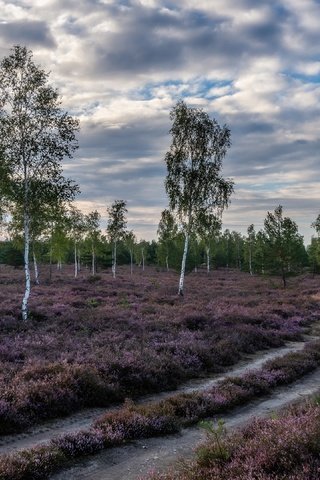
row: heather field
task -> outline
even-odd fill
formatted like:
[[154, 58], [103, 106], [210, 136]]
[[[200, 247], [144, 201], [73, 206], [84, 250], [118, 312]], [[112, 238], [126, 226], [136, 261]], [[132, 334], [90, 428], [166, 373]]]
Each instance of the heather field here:
[[320, 476], [320, 409], [318, 397], [298, 405], [294, 405], [279, 414], [267, 419], [253, 419], [249, 424], [235, 432], [229, 434], [222, 424], [206, 424], [208, 438], [206, 443], [198, 447], [193, 461], [185, 462], [181, 467], [164, 474], [151, 474], [145, 477], [144, 480], [275, 480], [317, 480]]
[[[301, 340], [320, 317], [318, 278], [307, 274], [289, 279], [288, 288], [283, 289], [277, 277], [259, 277], [231, 270], [191, 273], [186, 280], [186, 293], [184, 297], [177, 296], [177, 273], [165, 272], [150, 267], [144, 271], [137, 268], [132, 276], [126, 267], [121, 267], [115, 280], [107, 270], [92, 278], [85, 269], [77, 279], [73, 278], [72, 269], [68, 267], [62, 272], [54, 272], [51, 283], [45, 270], [41, 272], [42, 284], [34, 287], [30, 304], [30, 321], [24, 323], [20, 317], [20, 305], [23, 288], [23, 271], [1, 266], [0, 275], [0, 383], [0, 432], [2, 436], [27, 431], [30, 427], [51, 418], [67, 416], [87, 407], [105, 407], [120, 405], [117, 411], [108, 410], [82, 431], [57, 435], [47, 444], [0, 457], [0, 477], [6, 479], [47, 478], [54, 472], [67, 467], [71, 460], [141, 438], [171, 434], [208, 417], [219, 415], [272, 393], [274, 389], [290, 384], [319, 367], [319, 341], [309, 342], [303, 350], [285, 354], [267, 362], [259, 369], [236, 376], [223, 377], [225, 372], [241, 359], [260, 350], [281, 347], [287, 342]], [[221, 458], [216, 459], [216, 439], [203, 448], [188, 469], [194, 476], [178, 471], [160, 478], [170, 479], [209, 478], [238, 478], [248, 475], [247, 458], [243, 464], [243, 474], [239, 464], [244, 441], [239, 433], [235, 436], [223, 438], [228, 454], [221, 464]], [[181, 392], [140, 405], [126, 399], [139, 400], [143, 395], [176, 389], [190, 379], [205, 378], [219, 371], [222, 380], [209, 388], [188, 393]], [[319, 417], [315, 406], [311, 413], [295, 411], [303, 420], [306, 415], [315, 420]], [[268, 477], [258, 466], [251, 478], [287, 478], [279, 476]], [[298, 478], [305, 464], [304, 459], [293, 479]], [[252, 445], [259, 444], [259, 437], [254, 437]], [[264, 435], [263, 425], [256, 435]], [[281, 420], [284, 430], [286, 423], [292, 420]], [[280, 433], [281, 425], [274, 430]]]
[[245, 273], [224, 270], [212, 272], [209, 276], [203, 272], [189, 274], [187, 278], [186, 296], [176, 296], [177, 277], [175, 273], [160, 272], [150, 268], [143, 272], [138, 269], [132, 277], [124, 266], [114, 280], [108, 271], [91, 278], [86, 271], [77, 279], [73, 279], [71, 268], [54, 275], [51, 284], [42, 271], [43, 284], [34, 288], [30, 304], [31, 320], [25, 323], [21, 321], [19, 311], [23, 287], [23, 271], [2, 267], [0, 273], [0, 328], [1, 334], [0, 357], [0, 434], [22, 431], [27, 427], [48, 418], [66, 415], [85, 407], [103, 407], [148, 393], [172, 389], [188, 379], [204, 376], [212, 372], [218, 372], [239, 360], [243, 354], [282, 345], [289, 340], [299, 339], [304, 330], [318, 315], [318, 279], [307, 276], [291, 279], [286, 290], [282, 289], [277, 278], [251, 277]]

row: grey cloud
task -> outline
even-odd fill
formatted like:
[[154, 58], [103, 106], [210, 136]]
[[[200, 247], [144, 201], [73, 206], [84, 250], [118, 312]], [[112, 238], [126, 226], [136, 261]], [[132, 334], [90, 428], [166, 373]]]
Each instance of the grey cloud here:
[[[282, 42], [283, 24], [278, 18], [276, 9], [264, 22], [257, 25], [239, 26], [233, 23], [232, 19], [224, 16], [207, 16], [195, 9], [189, 10], [176, 7], [174, 14], [156, 9], [135, 6], [123, 12], [118, 5], [106, 6], [106, 13], [120, 21], [121, 32], [106, 32], [101, 34], [94, 45], [88, 44], [91, 60], [91, 72], [99, 76], [136, 75], [161, 73], [165, 72], [178, 75], [185, 68], [194, 69], [194, 75], [201, 75], [208, 69], [217, 66], [224, 66], [229, 69], [236, 66], [241, 67], [244, 55], [256, 56], [276, 51], [280, 54], [283, 49]], [[283, 13], [283, 22], [287, 19]]]
[[28, 20], [24, 21], [16, 21], [0, 24], [0, 36], [7, 42], [11, 44], [20, 44], [30, 46], [44, 46], [48, 48], [51, 48], [55, 46], [55, 42], [52, 35], [49, 27], [47, 23], [43, 21], [37, 21]]
[[70, 34], [76, 36], [83, 36], [87, 34], [87, 30], [82, 22], [76, 17], [72, 15], [71, 15], [69, 16], [68, 16], [64, 23], [63, 22], [62, 29], [66, 32], [64, 33]]
[[155, 118], [153, 119], [138, 119], [133, 122], [129, 122], [119, 128], [108, 128], [93, 123], [88, 124], [81, 130], [79, 141], [81, 149], [84, 151], [86, 156], [98, 154], [103, 155], [103, 153], [109, 157], [117, 160], [160, 155], [164, 145], [169, 144], [170, 140], [168, 133], [169, 127], [169, 121], [167, 122]]

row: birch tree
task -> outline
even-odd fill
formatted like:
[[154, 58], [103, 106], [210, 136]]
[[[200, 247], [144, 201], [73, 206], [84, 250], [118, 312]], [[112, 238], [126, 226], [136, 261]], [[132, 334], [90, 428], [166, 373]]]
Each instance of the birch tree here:
[[94, 211], [85, 216], [85, 228], [87, 232], [87, 237], [90, 241], [91, 245], [91, 252], [92, 262], [91, 271], [92, 275], [96, 275], [96, 246], [100, 236], [100, 224], [101, 216], [97, 210]]
[[158, 227], [157, 232], [159, 240], [159, 248], [163, 248], [165, 252], [165, 258], [166, 270], [169, 271], [169, 259], [170, 247], [172, 247], [172, 243], [178, 232], [178, 227], [176, 223], [175, 219], [171, 211], [166, 209], [161, 212], [161, 218]]
[[21, 46], [14, 46], [10, 55], [2, 60], [0, 66], [0, 148], [3, 153], [5, 163], [11, 188], [7, 194], [14, 203], [19, 203], [23, 207], [25, 291], [22, 303], [22, 320], [28, 320], [28, 301], [31, 289], [30, 280], [29, 260], [31, 207], [35, 199], [45, 201], [49, 193], [62, 196], [66, 199], [72, 199], [77, 191], [77, 187], [70, 180], [63, 181], [61, 162], [66, 157], [70, 158], [77, 147], [76, 136], [79, 122], [62, 110], [58, 92], [48, 84], [48, 74], [33, 62], [32, 52]]
[[255, 229], [253, 224], [251, 224], [247, 229], [246, 250], [248, 256], [248, 260], [249, 270], [250, 275], [253, 275], [253, 262], [254, 248], [256, 237]]
[[206, 254], [206, 259], [207, 273], [210, 274], [210, 265], [211, 251], [212, 245], [215, 241], [219, 234], [221, 230], [222, 223], [220, 218], [212, 212], [206, 210], [202, 211], [200, 210], [198, 215], [197, 222], [197, 233], [204, 245], [205, 250]]
[[117, 254], [117, 245], [119, 241], [123, 239], [126, 231], [127, 220], [126, 219], [127, 208], [126, 207], [126, 201], [122, 200], [115, 200], [111, 206], [107, 208], [108, 217], [107, 232], [108, 238], [112, 245], [112, 274], [114, 279], [116, 276]]
[[130, 256], [130, 273], [132, 276], [133, 272], [133, 259], [135, 247], [137, 240], [135, 235], [133, 231], [131, 230], [127, 232], [125, 232], [123, 240], [124, 240], [124, 243], [129, 252]]
[[172, 136], [170, 150], [166, 153], [165, 160], [168, 172], [165, 183], [165, 187], [169, 200], [169, 207], [177, 216], [182, 226], [185, 238], [178, 292], [179, 295], [183, 295], [185, 269], [190, 237], [200, 211], [205, 211], [220, 216], [224, 208], [228, 206], [230, 196], [233, 191], [233, 182], [229, 179], [224, 179], [221, 174], [222, 162], [230, 146], [230, 129], [226, 126], [221, 127], [215, 119], [211, 119], [207, 113], [200, 109], [187, 106], [184, 101], [179, 101], [174, 107], [170, 114], [172, 125], [170, 132]]
[[76, 279], [80, 270], [80, 252], [79, 245], [84, 235], [86, 227], [84, 214], [77, 208], [72, 205], [68, 213], [68, 220], [69, 234], [71, 239], [73, 243], [74, 257], [74, 276]]

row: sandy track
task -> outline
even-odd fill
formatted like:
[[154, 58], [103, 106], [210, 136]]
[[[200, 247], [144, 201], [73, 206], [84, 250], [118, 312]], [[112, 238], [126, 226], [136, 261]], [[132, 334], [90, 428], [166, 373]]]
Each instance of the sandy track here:
[[[27, 448], [47, 442], [55, 436], [84, 429], [89, 428], [93, 421], [98, 418], [101, 414], [118, 407], [114, 407], [109, 409], [105, 408], [86, 409], [64, 418], [57, 419], [45, 422], [30, 429], [20, 434], [11, 435], [0, 437], [0, 454], [6, 453], [10, 453], [16, 450]], [[255, 369], [260, 368], [262, 364], [268, 360], [284, 355], [289, 352], [301, 350], [304, 346], [306, 342], [290, 342], [283, 347], [255, 353], [246, 357], [225, 373], [213, 375], [205, 378], [192, 380], [182, 385], [176, 391], [164, 392], [145, 396], [140, 399], [138, 403], [143, 402], [156, 401], [181, 392], [190, 392], [196, 390], [203, 390], [209, 388], [226, 377], [236, 375], [240, 375], [249, 369]], [[306, 339], [310, 341], [313, 337], [308, 336]]]
[[[198, 426], [182, 430], [181, 434], [135, 441], [127, 445], [104, 451], [92, 457], [88, 457], [80, 461], [73, 467], [52, 476], [52, 480], [138, 480], [142, 475], [146, 475], [152, 469], [162, 471], [177, 462], [180, 457], [187, 458], [193, 455], [195, 447], [205, 439], [205, 432]], [[247, 422], [254, 417], [264, 417], [294, 401], [301, 399], [318, 391], [320, 384], [320, 368], [318, 370], [306, 376], [301, 380], [289, 386], [279, 388], [267, 398], [253, 401], [249, 405], [239, 408], [228, 414], [218, 416], [225, 420], [227, 428], [237, 427]]]

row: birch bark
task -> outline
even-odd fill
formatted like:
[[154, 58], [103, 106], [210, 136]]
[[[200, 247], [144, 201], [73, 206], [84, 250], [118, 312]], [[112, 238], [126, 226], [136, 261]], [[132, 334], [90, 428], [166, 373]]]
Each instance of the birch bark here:
[[184, 283], [185, 271], [187, 255], [188, 250], [189, 238], [189, 233], [186, 233], [185, 238], [184, 248], [181, 266], [181, 270], [179, 284], [178, 295], [183, 296], [184, 292]]
[[33, 247], [33, 262], [34, 266], [35, 280], [36, 285], [38, 285], [40, 284], [39, 279], [39, 273], [38, 269], [37, 260], [34, 249]]
[[31, 288], [30, 276], [29, 261], [30, 238], [29, 227], [30, 222], [29, 215], [26, 208], [24, 214], [24, 259], [25, 281], [25, 291], [24, 296], [22, 302], [22, 319], [27, 322], [28, 316], [28, 302], [30, 294]]

